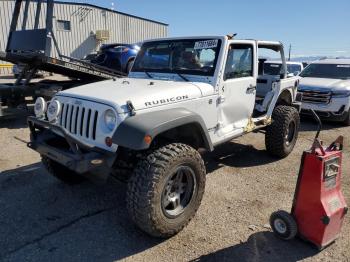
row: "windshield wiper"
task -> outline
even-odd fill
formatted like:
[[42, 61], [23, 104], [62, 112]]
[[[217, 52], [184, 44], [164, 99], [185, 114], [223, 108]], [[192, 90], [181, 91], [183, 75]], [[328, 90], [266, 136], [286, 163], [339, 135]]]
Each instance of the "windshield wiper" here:
[[184, 81], [189, 82], [189, 79], [184, 76], [181, 74], [177, 72], [175, 72], [177, 75], [181, 77]]
[[150, 73], [145, 70], [143, 71], [141, 72], [144, 72], [149, 78], [153, 79], [154, 78]]

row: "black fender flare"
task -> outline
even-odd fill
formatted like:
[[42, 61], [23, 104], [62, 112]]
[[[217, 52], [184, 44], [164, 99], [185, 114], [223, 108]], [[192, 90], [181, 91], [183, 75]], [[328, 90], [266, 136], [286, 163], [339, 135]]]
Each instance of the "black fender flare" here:
[[149, 135], [153, 139], [163, 132], [188, 124], [195, 124], [199, 129], [207, 150], [211, 151], [214, 149], [209, 134], [202, 117], [195, 113], [183, 108], [176, 108], [172, 109], [158, 111], [154, 111], [141, 114], [137, 114], [124, 120], [118, 127], [112, 137], [112, 141], [119, 146], [135, 150], [143, 150], [148, 149], [150, 145], [144, 141], [145, 136]]

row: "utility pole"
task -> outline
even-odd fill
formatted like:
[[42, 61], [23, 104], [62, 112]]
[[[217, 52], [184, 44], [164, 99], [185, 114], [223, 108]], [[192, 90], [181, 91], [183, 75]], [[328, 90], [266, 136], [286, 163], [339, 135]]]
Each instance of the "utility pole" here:
[[291, 52], [292, 46], [290, 43], [289, 50], [289, 54], [288, 61], [290, 61], [291, 57]]

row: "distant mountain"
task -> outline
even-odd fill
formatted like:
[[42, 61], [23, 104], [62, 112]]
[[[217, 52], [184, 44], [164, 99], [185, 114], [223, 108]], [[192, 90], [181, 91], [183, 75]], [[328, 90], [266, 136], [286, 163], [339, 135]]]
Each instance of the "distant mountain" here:
[[302, 57], [293, 57], [292, 56], [291, 61], [300, 62], [311, 62], [316, 61], [321, 59], [332, 58], [346, 59], [350, 59], [350, 57], [341, 56], [337, 57], [331, 56], [304, 56]]

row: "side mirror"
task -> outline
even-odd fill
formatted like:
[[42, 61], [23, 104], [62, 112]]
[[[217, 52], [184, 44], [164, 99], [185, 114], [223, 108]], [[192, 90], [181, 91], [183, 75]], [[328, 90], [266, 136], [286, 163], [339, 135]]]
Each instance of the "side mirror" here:
[[288, 78], [296, 76], [292, 73], [288, 73], [287, 76]]
[[302, 71], [295, 71], [294, 74], [294, 76], [298, 76], [301, 72]]

